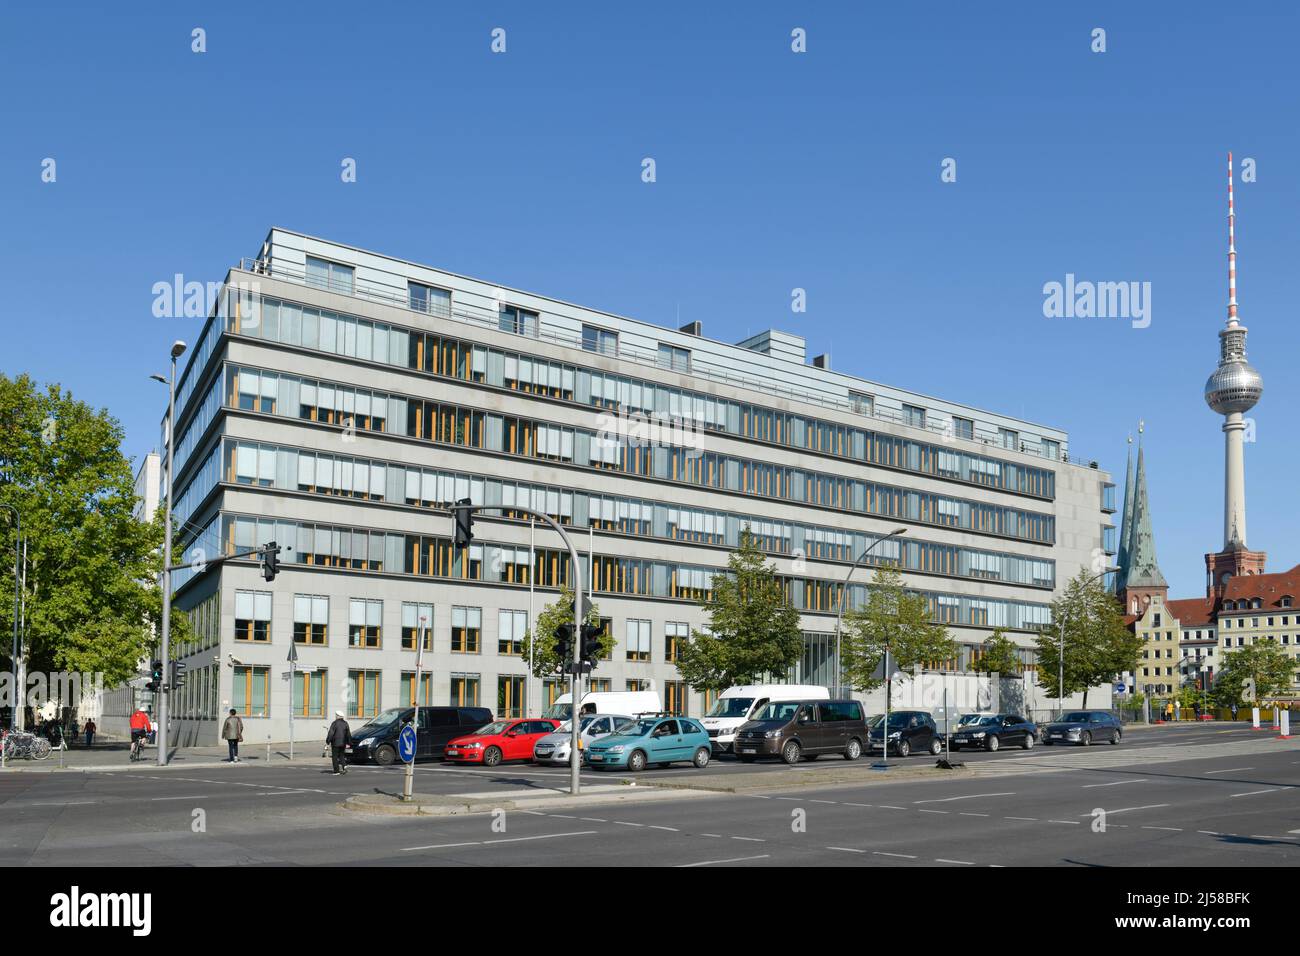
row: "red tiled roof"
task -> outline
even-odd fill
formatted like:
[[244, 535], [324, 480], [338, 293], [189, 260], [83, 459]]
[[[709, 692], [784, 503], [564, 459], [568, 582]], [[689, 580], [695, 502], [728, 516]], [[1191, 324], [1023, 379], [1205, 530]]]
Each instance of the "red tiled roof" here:
[[1280, 608], [1280, 598], [1287, 595], [1300, 601], [1300, 564], [1288, 571], [1255, 575], [1237, 575], [1229, 578], [1224, 595], [1224, 601], [1259, 598], [1263, 609]]
[[1186, 628], [1191, 627], [1210, 626], [1215, 623], [1216, 602], [1212, 598], [1170, 599], [1165, 605], [1171, 615], [1179, 621], [1181, 627]]

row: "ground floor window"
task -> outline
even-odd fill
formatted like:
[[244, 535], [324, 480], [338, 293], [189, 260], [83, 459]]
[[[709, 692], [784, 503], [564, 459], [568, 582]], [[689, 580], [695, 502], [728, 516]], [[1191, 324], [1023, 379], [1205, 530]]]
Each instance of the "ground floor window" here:
[[263, 666], [237, 666], [233, 668], [231, 706], [239, 715], [254, 717], [266, 717], [269, 711], [269, 682], [270, 668]]
[[504, 718], [516, 718], [524, 716], [526, 689], [526, 680], [524, 676], [510, 675], [503, 675], [498, 678], [497, 716]]
[[629, 692], [636, 692], [645, 691], [650, 689], [650, 681], [645, 679], [628, 679], [625, 683], [625, 689]]
[[685, 682], [679, 681], [667, 681], [664, 686], [664, 703], [666, 711], [671, 714], [681, 716], [686, 715], [687, 688]]
[[548, 678], [543, 681], [543, 702], [544, 708], [548, 708], [554, 704], [559, 697], [566, 692], [567, 683], [557, 678]]
[[454, 706], [474, 707], [480, 705], [480, 675], [467, 673], [453, 673], [450, 678], [450, 704]]
[[401, 684], [400, 699], [404, 705], [418, 705], [427, 706], [431, 704], [431, 691], [432, 675], [427, 672], [421, 672], [419, 682], [419, 701], [416, 700], [416, 677], [415, 672], [404, 672], [400, 676]]
[[381, 672], [376, 670], [349, 670], [345, 693], [347, 705], [346, 712], [349, 717], [372, 717], [377, 715], [379, 711], [381, 680]]
[[610, 679], [606, 678], [595, 678], [590, 681], [590, 692], [595, 693], [609, 693], [612, 688], [612, 683]]
[[292, 682], [292, 712], [295, 717], [324, 717], [326, 710], [326, 690], [328, 686], [328, 670], [320, 669], [306, 672], [294, 671]]

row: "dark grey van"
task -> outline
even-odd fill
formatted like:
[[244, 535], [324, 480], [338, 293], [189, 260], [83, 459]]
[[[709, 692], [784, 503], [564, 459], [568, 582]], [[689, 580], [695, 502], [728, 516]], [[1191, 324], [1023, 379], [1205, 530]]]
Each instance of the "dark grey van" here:
[[738, 728], [735, 740], [735, 751], [741, 762], [751, 762], [763, 756], [779, 756], [788, 764], [796, 764], [801, 759], [812, 760], [823, 754], [839, 754], [851, 761], [860, 758], [867, 739], [867, 727], [862, 705], [856, 700], [811, 700], [768, 703], [751, 719]]
[[[416, 759], [442, 758], [447, 743], [454, 738], [468, 734], [493, 721], [493, 714], [489, 709], [480, 707], [419, 706]], [[353, 744], [347, 754], [352, 762], [372, 761], [384, 767], [397, 761], [397, 739], [403, 726], [411, 720], [417, 708], [409, 707], [385, 710], [357, 729], [352, 730]]]

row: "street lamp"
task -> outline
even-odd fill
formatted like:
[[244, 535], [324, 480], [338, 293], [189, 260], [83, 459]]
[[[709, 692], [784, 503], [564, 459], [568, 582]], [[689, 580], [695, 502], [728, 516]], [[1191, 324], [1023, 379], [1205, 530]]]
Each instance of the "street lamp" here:
[[837, 610], [836, 633], [836, 655], [837, 679], [836, 696], [843, 695], [843, 671], [841, 647], [841, 638], [842, 620], [847, 592], [851, 576], [856, 569], [863, 564], [874, 549], [887, 540], [902, 535], [906, 532], [906, 528], [897, 528], [884, 537], [879, 538], [862, 553], [850, 568], [846, 575], [840, 591]]
[[[1063, 673], [1065, 626], [1067, 616], [1063, 602], [1059, 634], [1058, 688], [1058, 697], [1057, 720], [1061, 719], [1063, 711]], [[1119, 567], [1109, 567], [1085, 580], [1081, 586], [1085, 588], [1090, 584], [1108, 574], [1120, 571]]]
[[14, 693], [14, 702], [11, 714], [11, 729], [21, 729], [23, 709], [22, 704], [23, 695], [19, 683], [19, 632], [20, 610], [20, 568], [22, 548], [21, 541], [21, 514], [14, 505], [5, 504], [1, 506], [12, 512], [14, 516], [15, 538], [13, 626], [13, 635], [11, 663]]
[[171, 362], [169, 379], [156, 374], [150, 377], [168, 386], [169, 400], [166, 437], [167, 441], [166, 491], [164, 553], [162, 576], [163, 595], [161, 629], [161, 658], [163, 673], [163, 681], [158, 698], [157, 765], [162, 767], [167, 765], [168, 743], [168, 699], [170, 620], [172, 594], [171, 577], [173, 481], [175, 400], [175, 392], [177, 361], [187, 348], [186, 343], [177, 339], [170, 349]]

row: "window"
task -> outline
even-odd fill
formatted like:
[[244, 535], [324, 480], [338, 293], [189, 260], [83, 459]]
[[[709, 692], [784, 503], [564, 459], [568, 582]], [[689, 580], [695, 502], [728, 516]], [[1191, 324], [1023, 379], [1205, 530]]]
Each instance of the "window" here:
[[504, 306], [500, 309], [498, 326], [500, 330], [526, 336], [534, 337], [538, 336], [538, 314], [511, 306]]
[[528, 625], [528, 616], [526, 611], [518, 610], [503, 610], [498, 611], [498, 654], [508, 656], [521, 656], [523, 651], [523, 641]]
[[352, 267], [308, 256], [306, 260], [306, 277], [308, 285], [348, 294], [354, 293], [354, 271]]
[[328, 596], [298, 594], [294, 595], [294, 643], [313, 645], [325, 645], [327, 641], [327, 628], [329, 600]]
[[349, 617], [349, 647], [371, 649], [378, 649], [381, 645], [381, 629], [383, 602], [379, 600], [351, 599]]
[[457, 653], [480, 653], [480, 646], [482, 615], [482, 609], [477, 607], [453, 606], [452, 610], [451, 651]]
[[850, 405], [853, 411], [866, 415], [874, 415], [874, 400], [873, 396], [869, 394], [850, 391], [849, 396]]
[[690, 628], [687, 622], [667, 622], [665, 626], [665, 645], [664, 658], [666, 662], [672, 663], [677, 661], [682, 644], [689, 638]]
[[416, 700], [415, 672], [402, 671], [400, 677], [400, 694], [399, 699], [403, 706], [412, 706], [417, 705], [426, 706], [431, 705], [431, 690], [432, 674], [426, 671], [421, 671], [419, 683], [419, 701]]
[[664, 686], [664, 704], [667, 712], [678, 716], [684, 715], [686, 711], [686, 683], [681, 681], [667, 681]]
[[235, 639], [243, 641], [270, 642], [271, 605], [271, 593], [236, 590], [235, 595]]
[[582, 349], [608, 355], [617, 355], [618, 333], [594, 326], [585, 324], [582, 327]]
[[1153, 626], [1157, 628], [1161, 626], [1161, 614], [1156, 612], [1153, 616]]
[[650, 658], [650, 647], [651, 639], [650, 632], [651, 622], [647, 620], [628, 619], [626, 623], [627, 647], [627, 661], [648, 662]]
[[409, 306], [412, 310], [432, 314], [447, 318], [450, 314], [451, 292], [414, 282], [408, 282]]
[[902, 405], [903, 419], [904, 423], [911, 426], [921, 428], [925, 427], [926, 419], [926, 412], [923, 408], [907, 404]]
[[970, 439], [974, 439], [974, 421], [965, 418], [953, 416], [952, 420], [953, 426], [953, 433], [956, 438]]
[[680, 372], [690, 372], [690, 359], [691, 353], [689, 349], [674, 346], [666, 344], [660, 344], [658, 350], [658, 366]]
[[1003, 449], [1017, 450], [1019, 443], [1019, 435], [1017, 431], [1003, 428], [998, 428], [999, 443]]
[[638, 692], [645, 691], [650, 689], [650, 681], [646, 679], [629, 679], [625, 681], [625, 690], [628, 692]]
[[326, 693], [328, 686], [328, 670], [318, 669], [309, 672], [295, 671], [292, 693], [292, 711], [295, 717], [325, 717]]
[[468, 673], [452, 673], [450, 677], [450, 704], [454, 706], [475, 707], [480, 705], [480, 675]]
[[266, 717], [269, 712], [269, 680], [270, 668], [266, 666], [234, 666], [233, 671], [231, 697], [231, 706], [239, 715], [251, 717]]
[[345, 693], [347, 706], [345, 711], [349, 717], [372, 717], [377, 715], [379, 711], [381, 680], [381, 672], [376, 670], [349, 670]]
[[501, 718], [515, 718], [524, 716], [526, 679], [522, 676], [512, 675], [503, 675], [498, 678], [497, 716]]
[[590, 682], [590, 690], [594, 693], [609, 693], [612, 688], [612, 681], [608, 678], [592, 678]]
[[434, 623], [433, 604], [402, 602], [402, 632], [401, 645], [403, 650], [415, 650], [417, 646], [418, 634], [423, 632], [423, 650], [428, 651], [432, 650], [432, 635]]

